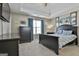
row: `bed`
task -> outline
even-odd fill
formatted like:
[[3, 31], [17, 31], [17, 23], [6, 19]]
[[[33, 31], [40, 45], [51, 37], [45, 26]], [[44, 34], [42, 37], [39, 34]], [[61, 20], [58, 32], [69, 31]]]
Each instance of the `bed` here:
[[47, 34], [39, 34], [39, 43], [43, 45], [48, 48], [49, 48], [54, 51], [58, 56], [59, 54], [59, 49], [64, 47], [70, 44], [75, 43], [77, 45], [78, 44], [77, 37], [77, 27], [70, 25], [63, 25], [59, 26], [56, 30], [56, 32], [60, 30], [64, 31], [62, 32], [67, 31], [71, 31], [73, 32], [69, 35], [65, 35], [56, 33], [50, 34], [51, 33]]

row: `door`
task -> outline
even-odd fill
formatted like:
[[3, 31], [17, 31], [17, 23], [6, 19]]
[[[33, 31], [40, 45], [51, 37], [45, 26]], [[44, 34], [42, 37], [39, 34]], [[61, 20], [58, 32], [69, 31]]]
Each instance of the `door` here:
[[38, 35], [36, 34], [41, 34], [42, 30], [41, 24], [41, 20], [33, 20], [33, 34]]
[[33, 20], [33, 29], [34, 39], [38, 39], [39, 38], [39, 34], [42, 34], [42, 25], [41, 27], [42, 23], [41, 20]]

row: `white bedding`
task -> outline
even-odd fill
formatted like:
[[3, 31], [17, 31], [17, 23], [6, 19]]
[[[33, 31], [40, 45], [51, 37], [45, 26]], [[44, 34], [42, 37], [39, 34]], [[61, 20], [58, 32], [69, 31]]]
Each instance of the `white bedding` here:
[[59, 48], [62, 48], [62, 46], [72, 41], [77, 38], [77, 36], [73, 34], [69, 35], [57, 34], [47, 34], [47, 35], [59, 37], [58, 41], [59, 39]]

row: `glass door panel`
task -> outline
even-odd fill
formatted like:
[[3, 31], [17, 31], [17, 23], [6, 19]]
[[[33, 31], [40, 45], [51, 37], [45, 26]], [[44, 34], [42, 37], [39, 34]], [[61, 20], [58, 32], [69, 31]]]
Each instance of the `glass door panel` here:
[[33, 20], [33, 34], [41, 34], [41, 20]]

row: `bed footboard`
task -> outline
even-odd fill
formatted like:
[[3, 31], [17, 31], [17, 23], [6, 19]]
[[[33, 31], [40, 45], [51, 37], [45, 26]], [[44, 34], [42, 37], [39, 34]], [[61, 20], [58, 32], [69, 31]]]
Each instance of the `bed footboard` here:
[[59, 54], [59, 48], [58, 37], [52, 36], [41, 34], [39, 36], [39, 43], [47, 47], [48, 48], [49, 48], [54, 51], [58, 56]]

